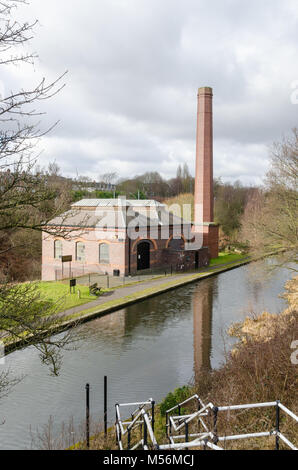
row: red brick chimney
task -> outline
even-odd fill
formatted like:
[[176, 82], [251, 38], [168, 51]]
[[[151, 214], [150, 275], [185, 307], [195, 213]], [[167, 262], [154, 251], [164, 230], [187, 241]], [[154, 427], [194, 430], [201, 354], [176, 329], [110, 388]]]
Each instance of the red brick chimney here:
[[214, 206], [213, 183], [213, 116], [212, 103], [213, 95], [212, 88], [208, 87], [203, 87], [198, 90], [197, 128], [196, 155], [195, 193], [194, 198], [195, 209], [194, 216], [194, 232], [203, 232], [203, 246], [208, 246], [212, 258], [218, 257], [218, 226], [214, 224]]

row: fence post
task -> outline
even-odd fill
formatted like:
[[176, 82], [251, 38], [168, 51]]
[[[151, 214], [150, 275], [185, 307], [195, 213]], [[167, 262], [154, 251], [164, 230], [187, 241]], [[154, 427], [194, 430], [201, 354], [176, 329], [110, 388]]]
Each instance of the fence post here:
[[169, 439], [169, 426], [168, 413], [166, 410], [166, 434]]
[[104, 376], [104, 432], [106, 438], [107, 436], [107, 376]]
[[[199, 398], [197, 398], [197, 408], [199, 412], [201, 407]], [[200, 429], [200, 423], [201, 425], [200, 418], [200, 417], [198, 417], [198, 429]]]
[[[118, 444], [119, 450], [120, 448], [120, 442], [122, 438], [121, 429], [120, 424], [119, 426], [119, 421], [117, 411], [117, 406], [119, 406], [118, 402], [116, 405], [115, 403], [116, 415], [116, 426], [118, 426], [118, 428], [117, 427], [116, 430], [116, 443]], [[117, 429], [118, 429], [118, 433], [117, 434]], [[119, 432], [119, 437], [118, 435]]]
[[115, 422], [115, 436], [117, 446], [118, 444], [118, 431], [117, 433], [118, 427], [118, 420], [117, 413], [116, 404], [115, 406], [116, 417]]
[[152, 401], [152, 429], [154, 433], [155, 419], [155, 401]]
[[[185, 424], [185, 442], [189, 442], [189, 426], [187, 422]], [[185, 449], [186, 450], [188, 450], [187, 446]]]
[[90, 446], [90, 385], [88, 384], [86, 384], [86, 443], [88, 450]]
[[146, 445], [147, 447], [147, 426], [146, 422], [144, 418], [144, 417], [143, 415], [144, 425], [144, 446]]
[[[280, 410], [279, 405], [280, 401], [278, 399], [276, 402], [276, 433], [280, 433], [279, 432], [280, 430]], [[278, 434], [276, 434], [276, 441], [275, 450], [279, 450], [279, 438]]]
[[185, 424], [185, 442], [189, 442], [189, 427], [187, 421]]
[[218, 409], [218, 407], [214, 407], [213, 410], [213, 422], [214, 426], [213, 430], [214, 436], [214, 444], [216, 444], [218, 443], [217, 428]]

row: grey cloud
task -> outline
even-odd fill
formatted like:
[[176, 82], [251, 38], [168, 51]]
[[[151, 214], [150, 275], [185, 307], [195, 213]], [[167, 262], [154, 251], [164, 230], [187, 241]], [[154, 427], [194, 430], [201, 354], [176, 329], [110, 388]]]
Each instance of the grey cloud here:
[[[100, 0], [72, 0], [45, 2], [33, 0], [29, 7], [20, 9], [24, 18], [37, 16], [41, 22], [32, 45], [40, 54], [39, 73], [55, 77], [68, 68], [67, 88], [46, 105], [48, 113], [44, 120], [45, 126], [57, 119], [62, 120], [46, 143], [44, 158], [54, 157], [65, 171], [71, 174], [73, 166], [78, 165], [81, 173], [97, 172], [100, 165], [120, 166], [125, 176], [140, 172], [141, 168], [160, 171], [166, 176], [173, 176], [177, 164], [187, 161], [193, 169], [196, 120], [196, 95], [198, 86], [208, 85], [214, 87], [215, 155], [215, 174], [222, 177], [252, 182], [260, 180], [266, 170], [267, 145], [297, 124], [298, 105], [290, 104], [291, 82], [298, 78], [297, 43], [298, 10], [294, 0], [265, 0], [261, 2], [253, 0], [248, 3], [238, 1], [176, 0]], [[21, 75], [12, 77], [12, 83], [16, 84]], [[30, 81], [28, 73], [23, 79]], [[98, 155], [94, 151], [98, 145]]]

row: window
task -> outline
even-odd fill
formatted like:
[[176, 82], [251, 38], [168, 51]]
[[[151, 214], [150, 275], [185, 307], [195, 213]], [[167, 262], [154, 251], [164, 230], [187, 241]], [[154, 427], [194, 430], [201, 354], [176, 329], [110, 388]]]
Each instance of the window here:
[[77, 242], [76, 245], [76, 260], [81, 262], [85, 262], [85, 244], [81, 242]]
[[102, 263], [109, 263], [109, 245], [104, 243], [104, 244], [99, 245], [99, 262]]
[[63, 254], [62, 241], [58, 240], [57, 239], [54, 243], [54, 258], [58, 260], [60, 260], [61, 259]]

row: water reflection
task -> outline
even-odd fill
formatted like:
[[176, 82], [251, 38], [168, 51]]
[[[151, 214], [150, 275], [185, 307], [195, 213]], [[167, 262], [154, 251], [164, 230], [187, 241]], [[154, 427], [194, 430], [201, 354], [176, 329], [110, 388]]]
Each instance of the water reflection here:
[[31, 439], [29, 430], [31, 425], [33, 431], [47, 423], [50, 415], [54, 418], [58, 428], [63, 421], [67, 423], [72, 415], [79, 424], [84, 418], [85, 383], [91, 382], [91, 403], [92, 413], [98, 420], [103, 414], [103, 375], [109, 375], [109, 416], [112, 425], [114, 417], [114, 402], [142, 401], [152, 395], [159, 402], [170, 390], [188, 383], [194, 376], [196, 380], [203, 368], [218, 367], [223, 358], [224, 344], [222, 334], [231, 323], [242, 319], [248, 307], [258, 312], [265, 310], [276, 312], [285, 308], [285, 300], [277, 297], [283, 290], [284, 283], [291, 275], [288, 270], [280, 270], [266, 283], [255, 282], [250, 274], [258, 265], [261, 279], [264, 275], [264, 262], [227, 272], [146, 300], [80, 326], [81, 341], [77, 351], [65, 351], [61, 375], [57, 378], [50, 377], [46, 368], [42, 366], [36, 350], [32, 347], [10, 354], [6, 361], [6, 367], [11, 368], [16, 375], [26, 374], [25, 378], [7, 397], [0, 401], [0, 419], [5, 418], [5, 425], [0, 427], [0, 449], [30, 449]]
[[80, 341], [79, 348], [86, 340], [92, 347], [97, 348], [100, 343], [104, 347], [113, 347], [121, 349], [126, 332], [126, 310], [122, 309], [111, 314], [103, 316], [85, 324], [78, 328], [77, 335]]
[[211, 367], [211, 350], [212, 328], [213, 297], [214, 293], [214, 282], [209, 280], [204, 284], [198, 284], [195, 288], [193, 295], [193, 334], [194, 356], [194, 376], [195, 382], [197, 384], [200, 373], [203, 369], [208, 371]]

